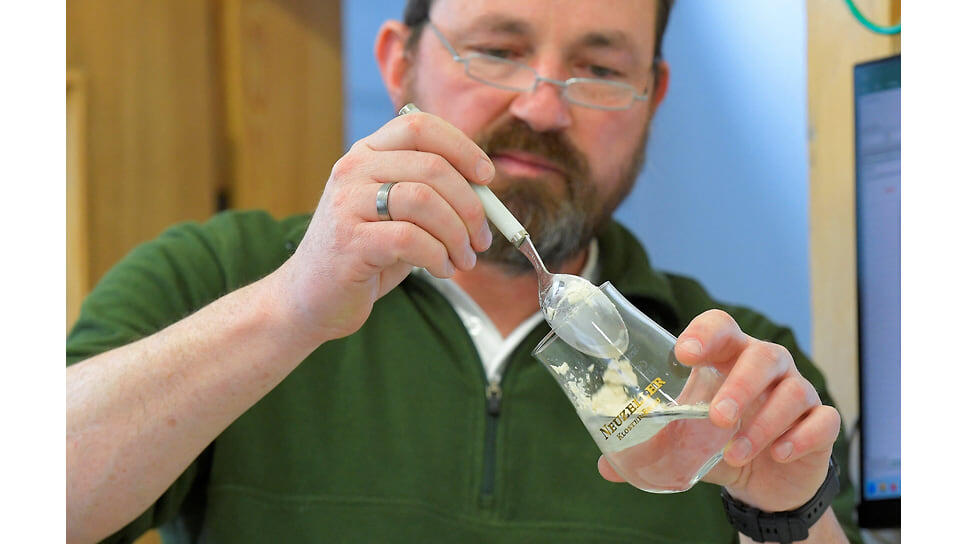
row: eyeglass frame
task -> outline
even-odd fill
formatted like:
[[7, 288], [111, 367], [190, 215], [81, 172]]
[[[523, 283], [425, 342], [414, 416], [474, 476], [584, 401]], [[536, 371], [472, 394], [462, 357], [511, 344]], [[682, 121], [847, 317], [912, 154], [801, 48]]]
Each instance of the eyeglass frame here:
[[[521, 62], [481, 53], [472, 53], [466, 56], [461, 56], [433, 22], [428, 19], [426, 23], [431, 29], [451, 55], [454, 61], [464, 65], [465, 75], [470, 78], [483, 84], [504, 90], [523, 93], [528, 92], [533, 92], [541, 82], [546, 82], [554, 85], [562, 89], [561, 96], [568, 102], [579, 106], [607, 111], [622, 111], [630, 109], [636, 101], [647, 101], [649, 97], [648, 91], [640, 94], [636, 87], [627, 83], [607, 80], [599, 78], [585, 78], [573, 77], [563, 81], [542, 76], [532, 67]], [[529, 89], [525, 89], [503, 85], [474, 76], [470, 72], [469, 62], [475, 58], [481, 58], [526, 69], [534, 75], [534, 81]], [[578, 101], [568, 96], [567, 89], [577, 83], [594, 83], [631, 91], [633, 93], [628, 104], [620, 107], [605, 106]], [[661, 60], [657, 56], [654, 62]]]

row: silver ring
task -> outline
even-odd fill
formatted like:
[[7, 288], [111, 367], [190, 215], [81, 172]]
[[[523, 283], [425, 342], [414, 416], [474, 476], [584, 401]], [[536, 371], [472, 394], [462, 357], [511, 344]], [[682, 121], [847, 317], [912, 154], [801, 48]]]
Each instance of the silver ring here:
[[388, 207], [388, 201], [390, 190], [397, 182], [388, 182], [381, 185], [377, 192], [376, 199], [376, 209], [379, 220], [384, 221], [392, 220]]

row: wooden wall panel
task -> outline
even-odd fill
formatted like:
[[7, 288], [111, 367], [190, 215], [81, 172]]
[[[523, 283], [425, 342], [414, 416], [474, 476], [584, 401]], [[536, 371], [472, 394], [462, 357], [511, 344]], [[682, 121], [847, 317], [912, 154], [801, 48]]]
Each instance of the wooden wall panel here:
[[86, 150], [86, 94], [83, 74], [78, 70], [67, 71], [66, 94], [66, 264], [67, 327], [69, 328], [77, 317], [82, 300], [90, 288], [90, 265], [89, 261]]
[[338, 0], [226, 0], [220, 3], [222, 26], [221, 46], [223, 51], [222, 78], [225, 99], [230, 168], [229, 206], [235, 208], [264, 208], [278, 216], [313, 211], [334, 162], [342, 155], [342, 119], [340, 11]]
[[208, 218], [215, 209], [216, 163], [214, 121], [214, 97], [215, 89], [212, 9], [208, 3], [195, 0], [149, 0], [134, 2], [95, 0], [70, 0], [67, 4], [67, 68], [80, 70], [85, 74], [88, 105], [87, 132], [88, 214], [90, 278], [94, 282], [138, 242], [153, 238], [167, 226], [179, 220]]
[[[808, 30], [808, 79], [810, 146], [810, 235], [813, 332], [812, 345], [813, 358], [824, 371], [847, 427], [851, 428], [858, 415], [857, 335], [854, 173], [854, 156], [853, 67], [856, 63], [888, 56], [900, 52], [900, 37], [886, 37], [871, 32], [854, 19], [842, 0], [807, 0]], [[880, 24], [894, 24], [900, 15], [900, 0], [856, 0], [857, 7], [872, 20]]]

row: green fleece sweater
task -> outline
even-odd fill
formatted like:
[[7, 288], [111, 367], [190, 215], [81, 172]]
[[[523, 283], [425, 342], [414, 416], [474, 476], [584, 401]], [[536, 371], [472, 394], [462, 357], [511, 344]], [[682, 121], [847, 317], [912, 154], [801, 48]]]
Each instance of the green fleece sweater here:
[[[276, 388], [228, 427], [146, 512], [111, 538], [112, 542], [130, 541], [152, 527], [160, 527], [166, 541], [218, 542], [608, 542], [705, 543], [734, 542], [737, 536], [723, 514], [718, 487], [701, 482], [685, 494], [657, 495], [602, 480], [595, 465], [600, 453], [553, 378], [529, 353], [549, 329], [542, 322], [511, 355], [502, 380], [500, 397], [487, 397], [483, 368], [473, 342], [444, 296], [413, 274], [375, 304], [369, 319], [356, 334], [321, 345]], [[68, 365], [156, 332], [229, 292], [267, 275], [291, 255], [308, 226], [308, 215], [278, 221], [261, 212], [225, 212], [203, 224], [189, 223], [175, 226], [156, 239], [137, 248], [105, 276], [85, 302], [67, 343]], [[611, 281], [629, 300], [676, 335], [697, 313], [719, 307], [732, 314], [746, 333], [785, 345], [826, 404], [832, 404], [819, 370], [799, 351], [792, 334], [749, 309], [717, 303], [693, 280], [652, 270], [638, 241], [618, 224], [612, 224], [600, 238], [602, 281]], [[842, 474], [842, 491], [835, 507], [850, 536], [858, 541], [851, 519], [853, 488]], [[846, 466], [846, 445], [841, 436], [834, 449], [841, 466]]]

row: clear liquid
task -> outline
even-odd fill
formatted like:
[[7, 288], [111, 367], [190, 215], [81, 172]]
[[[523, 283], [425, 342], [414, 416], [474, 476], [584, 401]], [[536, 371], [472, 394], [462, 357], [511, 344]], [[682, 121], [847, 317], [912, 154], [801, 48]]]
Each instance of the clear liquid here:
[[585, 423], [586, 427], [592, 434], [604, 453], [618, 452], [650, 440], [669, 424], [674, 421], [686, 419], [708, 419], [708, 404], [696, 404], [694, 405], [661, 405], [644, 414], [633, 414], [607, 438], [601, 429], [615, 418], [608, 416], [579, 414], [581, 418]]
[[690, 488], [721, 460], [723, 448], [736, 429], [717, 428], [708, 418], [708, 404], [699, 403], [691, 405], [660, 405], [645, 413], [631, 415], [606, 437], [602, 429], [616, 418], [598, 415], [579, 414], [609, 463], [629, 484], [646, 491], [658, 493], [682, 492]]

